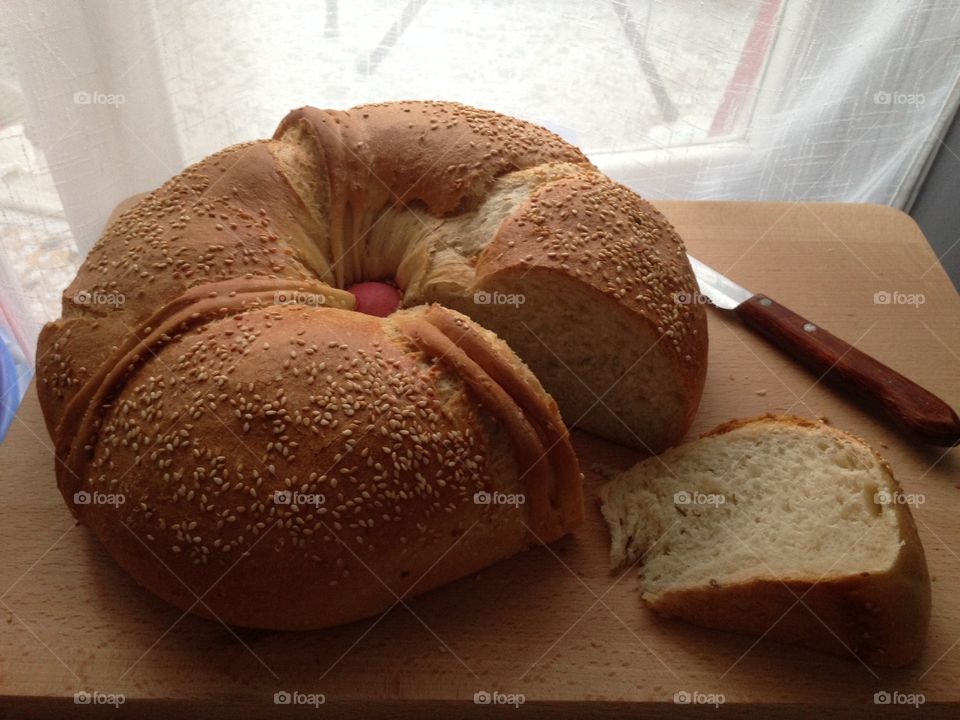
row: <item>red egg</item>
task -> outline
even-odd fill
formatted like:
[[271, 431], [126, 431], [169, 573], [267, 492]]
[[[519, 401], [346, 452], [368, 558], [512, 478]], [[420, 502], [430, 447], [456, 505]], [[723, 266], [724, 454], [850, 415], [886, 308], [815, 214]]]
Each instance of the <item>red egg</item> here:
[[356, 305], [355, 310], [366, 314], [381, 317], [388, 316], [399, 308], [401, 303], [401, 294], [398, 288], [391, 283], [370, 281], [357, 283], [347, 289], [356, 297]]

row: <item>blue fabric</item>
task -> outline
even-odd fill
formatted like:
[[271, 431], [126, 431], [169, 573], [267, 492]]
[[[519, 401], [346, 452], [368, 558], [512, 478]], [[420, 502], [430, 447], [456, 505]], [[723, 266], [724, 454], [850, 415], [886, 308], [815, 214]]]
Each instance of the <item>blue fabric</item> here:
[[32, 368], [29, 367], [11, 338], [7, 333], [0, 329], [0, 441], [2, 441], [14, 418], [32, 373]]

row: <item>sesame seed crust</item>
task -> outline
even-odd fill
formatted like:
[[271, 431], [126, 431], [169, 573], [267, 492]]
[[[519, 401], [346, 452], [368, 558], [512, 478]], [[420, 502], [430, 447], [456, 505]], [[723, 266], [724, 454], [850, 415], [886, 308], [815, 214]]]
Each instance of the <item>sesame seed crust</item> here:
[[[378, 613], [402, 593], [419, 593], [492, 564], [535, 542], [552, 542], [582, 522], [582, 477], [557, 405], [508, 345], [457, 311], [422, 303], [423, 278], [410, 281], [402, 310], [383, 320], [353, 312], [352, 282], [430, 272], [438, 247], [429, 243], [431, 226], [478, 212], [500, 179], [532, 168], [570, 166], [572, 176], [546, 182], [462, 261], [478, 275], [536, 261], [634, 311], [640, 322], [662, 326], [676, 352], [701, 358], [706, 350], [702, 311], [663, 307], [663, 293], [688, 290], [692, 282], [678, 238], [650, 205], [599, 175], [581, 152], [548, 131], [523, 121], [453, 103], [402, 102], [363, 106], [344, 112], [302, 108], [287, 115], [272, 139], [237, 145], [203, 159], [146, 196], [108, 225], [63, 296], [63, 317], [43, 328], [38, 345], [37, 386], [44, 417], [57, 449], [57, 482], [70, 508], [136, 580], [176, 606], [239, 625], [292, 629], [325, 627]], [[608, 225], [606, 232], [582, 232], [560, 201], [569, 192], [575, 211]], [[121, 494], [126, 501], [117, 506], [73, 503], [77, 491]], [[475, 494], [498, 492], [527, 499], [519, 505], [476, 502]], [[581, 253], [594, 263], [577, 274], [567, 270], [569, 253]], [[108, 295], [114, 303], [88, 301]]]
[[[568, 515], [548, 506], [491, 507], [473, 502], [477, 492], [529, 493], [526, 470], [534, 465], [495, 407], [444, 359], [420, 352], [403, 329], [428, 311], [421, 306], [382, 320], [341, 309], [271, 305], [249, 298], [215, 317], [154, 342], [124, 377], [106, 378], [92, 402], [99, 410], [68, 453], [68, 478], [83, 477], [64, 490], [120, 494], [127, 500], [116, 509], [74, 504], [78, 517], [100, 537], [118, 562], [155, 593], [181, 607], [191, 607], [196, 592], [221, 619], [241, 625], [298, 628], [340, 623], [391, 601], [390, 592], [369, 576], [372, 571], [396, 592], [405, 592], [438, 557], [444, 560], [417, 588], [417, 592], [511, 554], [528, 543], [555, 539], [580, 521], [583, 506], [578, 492], [565, 499]], [[546, 465], [543, 490], [548, 497], [558, 471]], [[303, 382], [290, 382], [290, 359], [295, 359]], [[241, 558], [244, 570], [220, 576]], [[469, 326], [471, 321], [451, 311], [438, 310]], [[171, 583], [163, 567], [173, 568], [180, 582]], [[575, 462], [563, 472], [575, 474], [579, 491], [579, 470]], [[301, 587], [324, 589], [318, 594], [302, 594]], [[472, 543], [454, 543], [469, 531]]]

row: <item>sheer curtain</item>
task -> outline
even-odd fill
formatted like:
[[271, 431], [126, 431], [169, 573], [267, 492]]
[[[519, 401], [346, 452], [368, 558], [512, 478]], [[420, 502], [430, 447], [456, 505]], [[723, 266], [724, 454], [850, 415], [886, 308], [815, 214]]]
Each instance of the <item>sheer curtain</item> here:
[[539, 121], [580, 146], [603, 170], [650, 198], [819, 200], [873, 202], [907, 208], [958, 102], [960, 67], [960, 0], [837, 2], [822, 0], [611, 1], [555, 0], [534, 3], [470, 0], [223, 2], [210, 0], [7, 0], [0, 11], [0, 233], [0, 293], [5, 321], [29, 352], [42, 321], [58, 313], [59, 294], [118, 200], [156, 186], [185, 165], [230, 143], [269, 135], [286, 110], [304, 104], [343, 108], [362, 102], [406, 98], [448, 98]]

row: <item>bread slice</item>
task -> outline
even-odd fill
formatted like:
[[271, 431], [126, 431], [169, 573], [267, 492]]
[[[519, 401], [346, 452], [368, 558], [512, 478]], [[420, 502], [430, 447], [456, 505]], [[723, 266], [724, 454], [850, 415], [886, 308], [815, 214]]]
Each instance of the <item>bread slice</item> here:
[[930, 612], [930, 583], [924, 554], [911, 513], [887, 463], [861, 440], [821, 423], [790, 417], [769, 416], [724, 424], [700, 439], [641, 462], [600, 488], [602, 511], [611, 531], [613, 568], [640, 562], [642, 600], [653, 610], [703, 626], [773, 638], [839, 654], [854, 654], [870, 665], [893, 667], [908, 664], [918, 656], [925, 638]]

